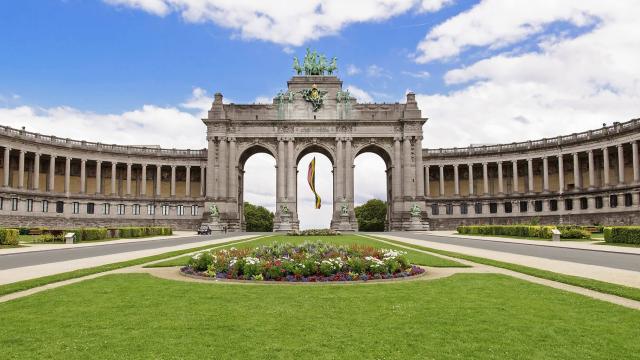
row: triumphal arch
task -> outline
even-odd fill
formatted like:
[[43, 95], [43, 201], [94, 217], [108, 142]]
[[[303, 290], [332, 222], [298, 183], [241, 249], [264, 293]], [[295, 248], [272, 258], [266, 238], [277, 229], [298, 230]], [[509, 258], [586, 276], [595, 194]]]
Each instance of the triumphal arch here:
[[274, 231], [298, 230], [297, 191], [298, 161], [309, 152], [323, 153], [333, 164], [333, 212], [331, 228], [344, 231], [357, 231], [357, 223], [354, 212], [354, 158], [362, 153], [371, 152], [379, 155], [386, 163], [387, 191], [387, 227], [391, 230], [423, 230], [429, 226], [424, 208], [424, 168], [422, 162], [422, 129], [427, 119], [422, 117], [413, 93], [406, 94], [406, 103], [385, 104], [361, 104], [347, 91], [342, 88], [342, 81], [332, 73], [336, 70], [335, 58], [329, 65], [323, 56], [307, 52], [302, 66], [294, 59], [295, 75], [287, 83], [287, 90], [278, 93], [271, 104], [223, 104], [223, 94], [217, 93], [207, 117], [203, 121], [207, 127], [208, 152], [207, 157], [205, 210], [215, 204], [220, 221], [233, 230], [243, 228], [243, 166], [251, 155], [262, 152], [272, 155], [276, 161], [276, 212], [274, 220]]

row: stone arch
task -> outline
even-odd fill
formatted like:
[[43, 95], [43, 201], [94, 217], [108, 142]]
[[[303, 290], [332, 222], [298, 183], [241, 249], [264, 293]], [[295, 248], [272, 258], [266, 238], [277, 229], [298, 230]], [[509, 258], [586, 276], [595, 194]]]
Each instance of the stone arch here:
[[393, 157], [390, 150], [383, 145], [373, 142], [363, 144], [359, 146], [355, 149], [352, 161], [356, 159], [355, 158], [364, 153], [373, 153], [379, 155], [386, 164], [387, 170], [393, 166]]
[[336, 161], [333, 147], [323, 142], [313, 142], [311, 143], [305, 143], [301, 145], [296, 150], [296, 164], [298, 164], [302, 157], [308, 154], [313, 152], [317, 152], [321, 154], [326, 156], [331, 162], [335, 168]]
[[263, 153], [272, 156], [276, 163], [278, 162], [276, 147], [271, 144], [267, 144], [260, 142], [253, 142], [240, 147], [239, 155], [237, 159], [237, 172], [238, 182], [237, 207], [240, 229], [244, 231], [246, 230], [246, 224], [244, 214], [244, 167], [248, 159], [257, 154]]

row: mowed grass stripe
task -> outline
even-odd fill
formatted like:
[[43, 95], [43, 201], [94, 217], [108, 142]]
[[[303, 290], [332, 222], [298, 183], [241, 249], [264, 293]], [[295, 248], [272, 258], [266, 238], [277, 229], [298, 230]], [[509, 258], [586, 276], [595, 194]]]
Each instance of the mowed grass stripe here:
[[536, 277], [585, 288], [591, 290], [634, 300], [640, 301], [640, 288], [625, 286], [588, 278], [563, 274], [546, 270], [495, 260], [474, 256], [412, 244], [385, 238], [381, 238], [386, 241], [438, 254], [482, 264], [506, 269]]
[[[220, 244], [213, 244], [169, 252], [156, 255], [119, 262], [88, 268], [82, 269], [21, 281], [3, 285], [0, 285], [0, 296], [30, 289], [58, 282], [82, 277], [99, 273], [142, 264], [178, 256], [196, 251], [205, 250], [222, 245]], [[249, 239], [238, 239], [229, 241], [221, 244], [231, 244], [242, 241], [246, 241]]]

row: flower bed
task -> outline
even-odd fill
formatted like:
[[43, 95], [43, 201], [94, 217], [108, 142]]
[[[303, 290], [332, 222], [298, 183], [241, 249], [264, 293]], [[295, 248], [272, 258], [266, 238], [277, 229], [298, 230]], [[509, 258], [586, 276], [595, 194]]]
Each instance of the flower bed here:
[[409, 264], [405, 252], [401, 251], [353, 245], [349, 246], [339, 246], [317, 241], [295, 245], [288, 243], [274, 243], [268, 246], [262, 246], [251, 249], [234, 249], [202, 252], [195, 255], [190, 259], [189, 265], [180, 269], [184, 274], [201, 276], [210, 278], [263, 281], [311, 282], [342, 281], [364, 281], [378, 279], [404, 278], [425, 273], [423, 268]]

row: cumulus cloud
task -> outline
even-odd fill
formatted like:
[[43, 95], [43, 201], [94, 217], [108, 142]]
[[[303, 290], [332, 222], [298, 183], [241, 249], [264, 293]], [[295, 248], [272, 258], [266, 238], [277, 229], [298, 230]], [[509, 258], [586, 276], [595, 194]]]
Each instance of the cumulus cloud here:
[[[431, 118], [425, 130], [425, 145], [431, 147], [465, 146], [471, 143], [499, 143], [555, 136], [599, 127], [603, 123], [628, 120], [638, 115], [640, 100], [640, 68], [632, 64], [640, 63], [640, 38], [631, 35], [636, 27], [637, 7], [631, 2], [604, 3], [583, 1], [579, 2], [540, 2], [520, 3], [516, 9], [508, 9], [508, 2], [497, 2], [489, 0], [481, 3], [467, 12], [457, 15], [437, 28], [439, 39], [452, 39], [449, 43], [456, 44], [455, 51], [440, 54], [444, 56], [457, 53], [468, 44], [479, 44], [495, 48], [518, 39], [536, 40], [534, 35], [544, 23], [562, 20], [581, 25], [598, 19], [598, 25], [573, 37], [549, 36], [540, 38], [536, 51], [513, 54], [505, 52], [493, 55], [466, 66], [448, 71], [444, 77], [445, 83], [457, 86], [457, 90], [442, 94], [418, 94], [417, 99], [425, 115]], [[463, 24], [467, 24], [466, 30], [474, 35], [462, 35]], [[485, 18], [482, 14], [495, 14]], [[426, 56], [436, 57], [433, 52]]]
[[430, 73], [427, 71], [420, 71], [414, 72], [406, 71], [402, 71], [402, 74], [418, 79], [426, 79], [430, 77]]
[[432, 11], [439, 1], [435, 0], [382, 0], [360, 1], [321, 0], [278, 1], [242, 0], [229, 1], [225, 0], [103, 0], [109, 4], [139, 9], [158, 16], [165, 16], [172, 12], [179, 13], [185, 21], [194, 23], [211, 22], [223, 27], [236, 31], [236, 35], [244, 39], [257, 39], [285, 45], [299, 46], [308, 41], [329, 35], [337, 34], [344, 27], [355, 23], [377, 21], [383, 21], [416, 8]]
[[255, 98], [254, 103], [257, 104], [271, 104], [273, 103], [273, 99], [267, 96], [259, 96]]
[[30, 106], [0, 107], [0, 124], [17, 128], [23, 127], [30, 131], [67, 138], [97, 142], [130, 145], [158, 145], [169, 148], [183, 148], [200, 149], [206, 146], [205, 136], [206, 128], [200, 119], [202, 111], [197, 105], [204, 106], [204, 102], [197, 96], [205, 96], [199, 91], [194, 90], [195, 96], [183, 104], [184, 108], [174, 107], [161, 107], [153, 105], [145, 105], [138, 109], [115, 114], [102, 114], [76, 109], [72, 107], [64, 106], [45, 108]]
[[363, 90], [355, 86], [351, 85], [348, 85], [346, 89], [352, 96], [356, 98], [359, 103], [372, 103], [373, 99], [370, 94]]
[[346, 69], [347, 75], [355, 75], [360, 73], [361, 71], [358, 67], [353, 64], [349, 64]]
[[455, 2], [452, 0], [423, 0], [420, 5], [419, 10], [421, 12], [434, 12], [438, 11], [444, 7], [452, 4]]

